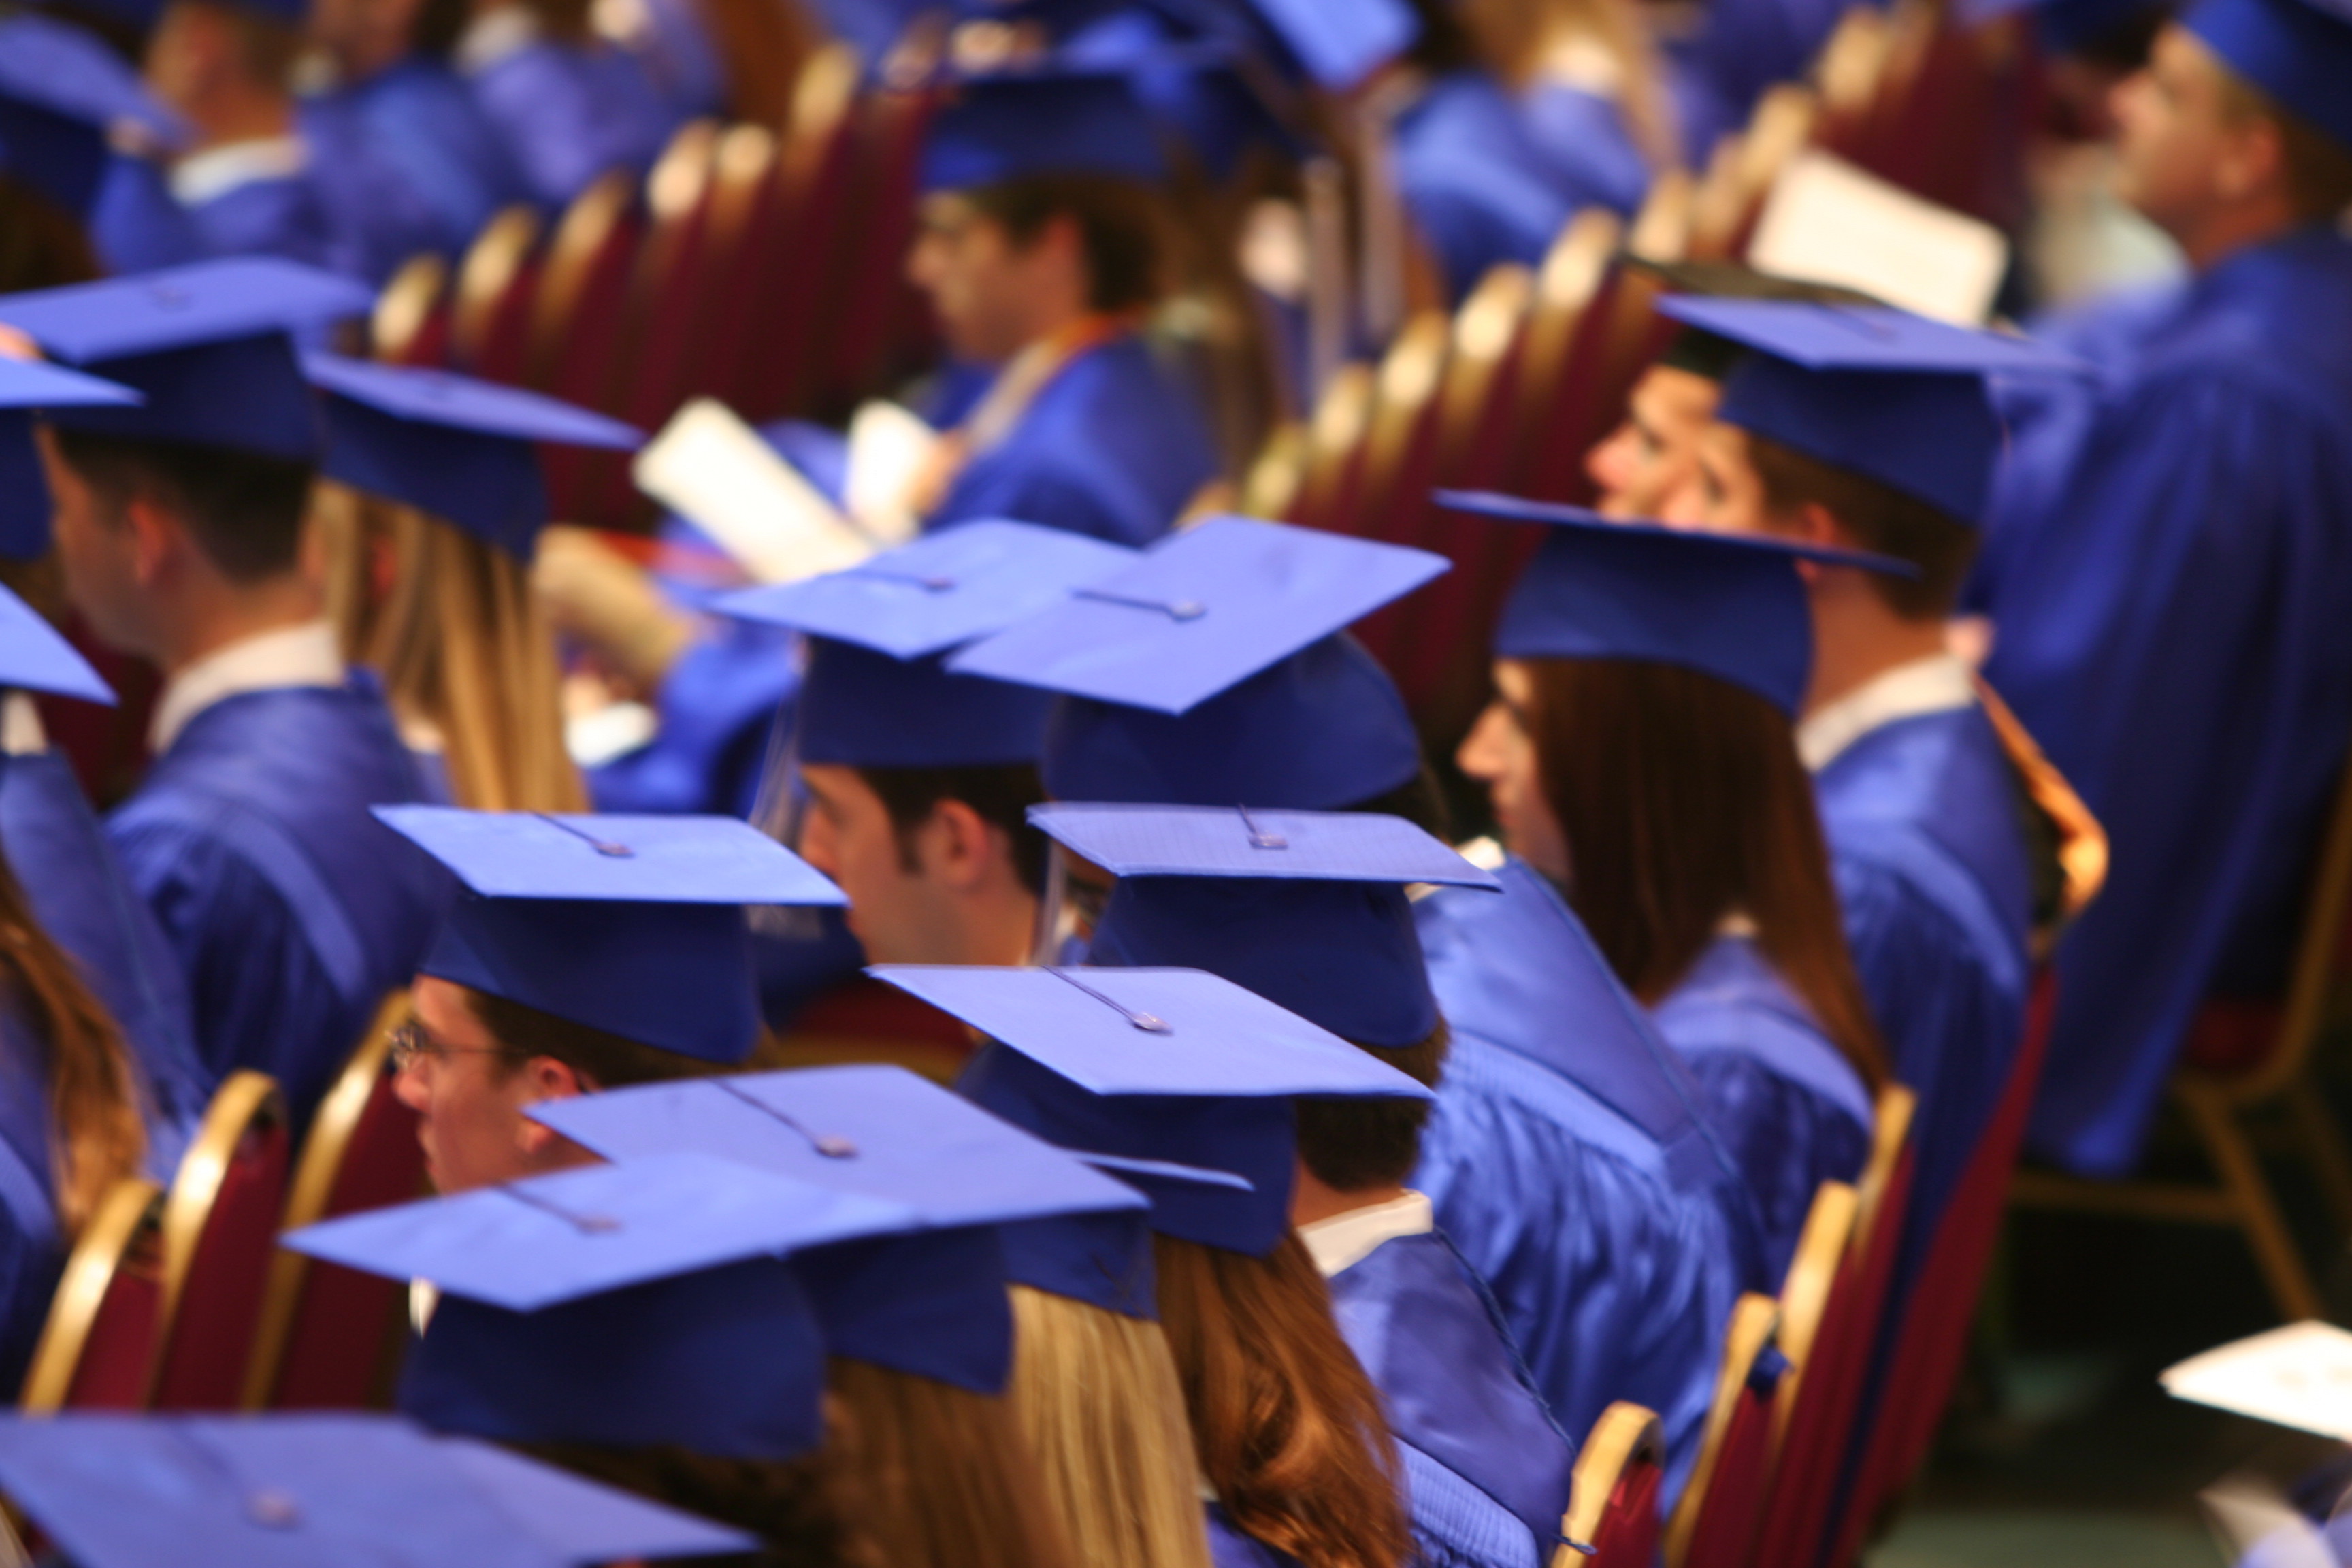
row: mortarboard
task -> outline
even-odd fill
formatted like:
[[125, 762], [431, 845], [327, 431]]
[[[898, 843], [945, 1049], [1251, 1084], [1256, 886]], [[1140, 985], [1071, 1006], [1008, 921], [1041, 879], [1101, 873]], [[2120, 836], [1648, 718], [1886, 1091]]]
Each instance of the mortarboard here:
[[1246, 10], [1307, 77], [1330, 91], [1347, 91], [1413, 46], [1421, 32], [1420, 22], [1405, 0], [1248, 0]]
[[1147, 551], [1138, 563], [950, 657], [949, 668], [1066, 693], [1049, 722], [1043, 772], [1048, 792], [1066, 799], [1325, 809], [1359, 804], [1409, 783], [1422, 765], [1418, 737], [1392, 681], [1340, 628], [1442, 574], [1450, 563], [1432, 552], [1230, 516], [1208, 521]]
[[114, 692], [71, 644], [15, 593], [0, 586], [0, 688], [59, 695], [111, 706], [117, 700]]
[[440, 517], [518, 559], [528, 560], [550, 510], [535, 442], [626, 450], [643, 444], [643, 433], [625, 424], [541, 395], [442, 371], [379, 364], [317, 351], [301, 354], [302, 372], [324, 393], [327, 438], [320, 468], [329, 478]]
[[1969, 525], [1981, 521], [2005, 437], [1984, 384], [1990, 374], [2078, 370], [2079, 362], [2027, 340], [1943, 323], [1888, 307], [1677, 296], [1659, 301], [1662, 313], [1757, 351], [1730, 372], [1717, 418], [1822, 462], [1873, 479]]
[[32, 435], [30, 409], [77, 405], [120, 405], [140, 402], [140, 395], [131, 389], [40, 361], [0, 357], [0, 557], [19, 561], [34, 560], [47, 552], [50, 542], [50, 499]]
[[399, 1417], [351, 1412], [217, 1415], [71, 1412], [40, 1416], [0, 1415], [0, 1486], [79, 1568], [546, 1568], [747, 1551], [753, 1538], [471, 1439], [432, 1436]]
[[180, 122], [146, 90], [136, 70], [93, 35], [63, 22], [34, 14], [0, 17], [0, 172], [15, 177], [76, 217], [87, 217], [97, 197], [110, 158], [109, 132], [119, 123], [136, 124], [152, 142], [174, 145], [184, 134]]
[[1095, 966], [1193, 968], [1217, 974], [1350, 1041], [1390, 1049], [1420, 1044], [1440, 1021], [1405, 887], [1420, 883], [1499, 889], [1496, 877], [1402, 818], [1371, 814], [1086, 805], [1033, 806], [1029, 819], [1055, 841], [1119, 879], [1094, 931], [1087, 961]]
[[1443, 507], [1503, 520], [1551, 525], [1551, 530], [1507, 602], [1494, 641], [1497, 657], [1647, 660], [1694, 669], [1757, 693], [1793, 718], [1810, 682], [1812, 658], [1811, 615], [1796, 561], [1851, 566], [1895, 576], [1916, 576], [1916, 568], [1889, 558], [1759, 535], [1710, 532], [1606, 519], [1588, 509], [1487, 494], [1440, 490], [1436, 498]]
[[431, 1426], [508, 1441], [577, 1441], [625, 1446], [674, 1444], [720, 1458], [793, 1458], [820, 1440], [824, 1343], [815, 1312], [785, 1255], [837, 1241], [918, 1229], [919, 1219], [902, 1204], [825, 1188], [694, 1152], [572, 1170], [326, 1221], [287, 1235], [289, 1248], [382, 1277], [426, 1279], [443, 1293], [403, 1383], [402, 1408]]
[[1009, 1268], [995, 1227], [1080, 1215], [1126, 1215], [1128, 1231], [1140, 1236], [1146, 1199], [1078, 1160], [901, 1068], [854, 1066], [653, 1084], [549, 1102], [531, 1108], [534, 1118], [608, 1159], [691, 1150], [823, 1185], [905, 1204], [932, 1230], [915, 1236], [845, 1243], [809, 1254], [800, 1268], [834, 1352], [989, 1393], [999, 1391], [1010, 1368], [1012, 1325], [1004, 1290]]
[[[1664, 260], [1625, 251], [1619, 258], [1626, 268], [1650, 276], [1673, 291], [1709, 298], [1742, 300], [1795, 300], [1875, 308], [1884, 302], [1853, 289], [1781, 277], [1738, 262], [1724, 260]], [[1678, 330], [1656, 363], [1720, 383], [1748, 353], [1744, 345], [1692, 325]]]
[[144, 395], [139, 407], [49, 407], [47, 416], [55, 426], [104, 436], [193, 443], [302, 461], [315, 459], [320, 433], [316, 397], [302, 375], [289, 333], [369, 311], [373, 300], [365, 288], [332, 274], [277, 258], [247, 258], [205, 262], [121, 279], [0, 297], [0, 321], [26, 333], [52, 358], [103, 375]]
[[1037, 175], [1092, 174], [1154, 184], [1169, 173], [1156, 122], [1122, 70], [1047, 68], [1017, 69], [956, 79], [928, 129], [921, 168], [921, 188], [926, 191], [966, 190]]
[[942, 663], [948, 650], [1018, 621], [1133, 561], [1134, 551], [1068, 532], [1006, 520], [980, 520], [931, 534], [849, 569], [797, 583], [747, 590], [719, 601], [717, 609], [738, 618], [792, 627], [811, 637], [795, 721], [795, 754], [799, 762], [877, 767], [978, 765], [1036, 761], [1052, 698], [1033, 687], [952, 673]]
[[2236, 74], [2347, 150], [2352, 150], [2352, 12], [2328, 0], [2200, 0], [2184, 13], [2179, 23], [2210, 47]]
[[746, 823], [731, 817], [505, 813], [404, 805], [373, 807], [373, 815], [451, 869], [464, 886], [420, 972], [660, 1049], [724, 1064], [740, 1061], [757, 1043], [761, 1024], [746, 907], [839, 905], [846, 901], [837, 888], [795, 855]]
[[1429, 1090], [1336, 1036], [1218, 976], [1192, 970], [993, 968], [895, 965], [868, 971], [962, 1019], [995, 1041], [974, 1058], [958, 1088], [983, 1107], [1063, 1147], [1238, 1174], [1247, 1189], [1205, 1182], [1168, 1184], [1154, 1192], [1153, 1229], [1181, 1238], [1262, 1257], [1286, 1231], [1296, 1152], [1293, 1097], [1429, 1099]]

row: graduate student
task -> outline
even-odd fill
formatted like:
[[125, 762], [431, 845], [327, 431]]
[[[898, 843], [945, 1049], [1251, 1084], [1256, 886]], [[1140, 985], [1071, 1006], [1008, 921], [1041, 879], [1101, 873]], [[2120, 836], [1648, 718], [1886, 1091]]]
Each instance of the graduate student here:
[[2352, 573], [2341, 521], [2352, 503], [2352, 248], [2335, 225], [2352, 197], [2352, 20], [2307, 0], [2201, 0], [2159, 36], [2148, 68], [2116, 95], [2120, 194], [2180, 245], [2194, 276], [2171, 289], [2053, 325], [2052, 338], [2098, 363], [2095, 384], [2012, 409], [2016, 432], [1969, 600], [1994, 623], [1986, 676], [2078, 788], [2114, 841], [2113, 878], [2057, 955], [2058, 1010], [2032, 1136], [2041, 1152], [2086, 1174], [2122, 1174], [2137, 1162], [2148, 1121], [2204, 1004], [2275, 998], [2294, 952], [2316, 845], [2352, 734], [2352, 655], [2336, 624]]
[[510, 0], [477, 5], [453, 58], [533, 200], [551, 212], [563, 209], [602, 174], [616, 170], [641, 180], [688, 116], [658, 87], [643, 56], [601, 37], [592, 25], [589, 5], [580, 0]]
[[94, 369], [145, 395], [137, 407], [48, 409], [39, 437], [68, 595], [102, 640], [155, 662], [166, 676], [149, 736], [156, 760], [137, 792], [108, 818], [109, 836], [180, 958], [195, 1010], [197, 1048], [212, 1072], [253, 1066], [277, 1077], [294, 1117], [302, 1121], [352, 1049], [385, 994], [406, 982], [425, 949], [444, 889], [432, 867], [416, 864], [366, 816], [369, 805], [415, 800], [419, 779], [374, 683], [348, 674], [300, 559], [302, 520], [317, 454], [318, 410], [288, 333], [365, 310], [365, 290], [289, 262], [247, 258], [0, 300], [0, 318], [58, 360]]
[[[1450, 1056], [1412, 1183], [1497, 1299], [1554, 1413], [1570, 1432], [1585, 1431], [1613, 1399], [1631, 1399], [1661, 1412], [1678, 1466], [1696, 1458], [1722, 1331], [1739, 1291], [1765, 1283], [1745, 1181], [1698, 1117], [1699, 1089], [1642, 1016], [1556, 892], [1522, 864], [1499, 867], [1504, 895], [1443, 889], [1421, 899], [1414, 910], [1433, 989], [1453, 1032]], [[1444, 813], [1396, 686], [1343, 627], [1443, 571], [1440, 559], [1412, 550], [1239, 519], [1210, 519], [1076, 598], [956, 654], [950, 667], [1060, 690], [1042, 763], [1047, 793], [1062, 801], [1387, 812], [1436, 831]], [[1076, 879], [1061, 936], [1084, 935], [1087, 893]]]
[[304, 353], [304, 375], [325, 395], [327, 440], [313, 516], [329, 564], [330, 605], [346, 658], [378, 672], [404, 736], [450, 804], [487, 810], [585, 810], [586, 791], [565, 747], [559, 651], [527, 573], [549, 507], [536, 448], [540, 442], [629, 450], [642, 440], [635, 429], [556, 400], [442, 372], [379, 365], [319, 352]]
[[1667, 504], [1671, 521], [1859, 551], [1908, 563], [1912, 576], [1813, 563], [1802, 574], [1816, 650], [1797, 737], [1827, 835], [1847, 938], [1896, 1077], [1918, 1095], [1907, 1253], [1916, 1262], [2003, 1090], [2021, 1037], [2044, 845], [2028, 839], [2035, 808], [1965, 666], [1946, 649], [1946, 627], [1973, 554], [2003, 438], [1983, 384], [1989, 372], [2058, 363], [2028, 344], [1875, 308], [1864, 317], [1889, 335], [1853, 358], [1851, 308], [1675, 298], [1664, 308], [1687, 323], [1750, 352], [1727, 377], [1715, 419], [1697, 441], [1696, 473]]
[[[1871, 1145], [1873, 1095], [1891, 1076], [1844, 939], [1820, 823], [1790, 729], [1814, 656], [1795, 547], [1606, 521], [1584, 510], [1454, 495], [1452, 504], [1552, 528], [1506, 607], [1496, 638], [1497, 697], [1462, 746], [1461, 766], [1489, 787], [1504, 833], [1531, 865], [1561, 886], [1613, 969], [1699, 1079], [1715, 1128], [1748, 1181], [1761, 1224], [1769, 1281], [1781, 1279], [1818, 1185], [1857, 1179]], [[1871, 557], [1820, 551], [1812, 558], [1865, 566]]]
[[1297, 1147], [1295, 1097], [1426, 1100], [1422, 1085], [1318, 1027], [1213, 975], [1191, 970], [1037, 969], [880, 966], [877, 974], [961, 1018], [990, 1038], [959, 1086], [980, 1105], [1064, 1147], [1234, 1173], [1241, 1184], [1197, 1184], [1160, 1196], [1153, 1205], [1159, 1307], [1182, 1380], [1216, 1562], [1222, 1565], [1300, 1563], [1309, 1568], [1373, 1568], [1403, 1561], [1410, 1548], [1398, 1464], [1376, 1392], [1333, 1322], [1328, 1291], [1289, 1220]]
[[170, 167], [170, 190], [206, 256], [269, 255], [332, 269], [340, 265], [324, 199], [315, 184], [310, 148], [297, 131], [292, 74], [302, 47], [307, 6], [290, 0], [175, 0], [164, 8], [147, 47], [143, 68], [151, 89], [189, 125], [189, 141]]
[[[1554, 1426], [1490, 1297], [1437, 1227], [1428, 1198], [1410, 1189], [1427, 1101], [1300, 1100], [1297, 1108], [1298, 1162], [1291, 1218], [1329, 1289], [1339, 1330], [1381, 1392], [1402, 1464], [1420, 1563], [1519, 1564], [1548, 1560], [1570, 1500], [1574, 1446]], [[1493, 889], [1493, 879], [1411, 823], [1376, 815], [1057, 805], [1038, 811], [1038, 824], [1069, 852], [1118, 877], [1088, 952], [1093, 966], [1199, 968], [1221, 975], [1351, 1042], [1432, 1088], [1444, 1066], [1446, 1031], [1423, 963], [1406, 883]]]
[[528, 187], [466, 83], [441, 57], [447, 41], [425, 37], [425, 0], [320, 0], [310, 12], [310, 37], [332, 67], [333, 83], [301, 99], [296, 114], [340, 263], [362, 281], [381, 287], [407, 260], [422, 253], [454, 258], [502, 205], [526, 198]]

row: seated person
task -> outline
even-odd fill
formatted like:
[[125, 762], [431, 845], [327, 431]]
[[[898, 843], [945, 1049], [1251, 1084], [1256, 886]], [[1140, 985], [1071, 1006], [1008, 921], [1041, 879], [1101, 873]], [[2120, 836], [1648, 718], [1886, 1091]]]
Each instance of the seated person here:
[[599, 175], [616, 171], [641, 181], [687, 117], [661, 93], [642, 56], [599, 37], [583, 0], [508, 0], [477, 5], [454, 59], [533, 200], [552, 213], [570, 205]]

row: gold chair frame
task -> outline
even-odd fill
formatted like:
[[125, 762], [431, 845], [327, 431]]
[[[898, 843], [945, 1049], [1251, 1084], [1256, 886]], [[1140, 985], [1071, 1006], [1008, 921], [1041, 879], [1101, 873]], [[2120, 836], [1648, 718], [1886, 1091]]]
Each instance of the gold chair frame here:
[[[1626, 1470], [1642, 1457], [1659, 1458], [1663, 1452], [1662, 1426], [1656, 1415], [1643, 1405], [1618, 1400], [1604, 1410], [1580, 1450], [1572, 1472], [1571, 1500], [1559, 1530], [1566, 1542], [1591, 1543], [1598, 1535], [1617, 1486]], [[1575, 1568], [1585, 1560], [1575, 1545], [1563, 1544], [1555, 1549], [1548, 1568]]]
[[163, 1188], [143, 1177], [124, 1177], [110, 1188], [71, 1249], [29, 1366], [20, 1400], [21, 1408], [27, 1414], [50, 1414], [62, 1408], [71, 1390], [97, 1317], [120, 1270], [136, 1261], [142, 1244], [152, 1246], [163, 1226]]
[[1758, 1359], [1775, 1344], [1781, 1319], [1780, 1303], [1769, 1296], [1750, 1292], [1738, 1299], [1727, 1330], [1724, 1348], [1697, 1459], [1663, 1536], [1662, 1553], [1666, 1568], [1680, 1568], [1687, 1554], [1702, 1514], [1729, 1429]]

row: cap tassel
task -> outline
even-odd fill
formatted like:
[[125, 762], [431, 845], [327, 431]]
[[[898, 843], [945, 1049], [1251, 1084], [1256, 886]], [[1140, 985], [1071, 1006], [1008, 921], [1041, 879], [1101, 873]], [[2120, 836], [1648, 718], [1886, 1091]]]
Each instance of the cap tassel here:
[[303, 1522], [302, 1510], [292, 1494], [284, 1489], [266, 1486], [248, 1486], [231, 1458], [193, 1426], [183, 1426], [180, 1431], [181, 1441], [241, 1495], [247, 1521], [263, 1528], [284, 1531], [299, 1528]]
[[1093, 588], [1073, 589], [1073, 596], [1110, 604], [1160, 612], [1180, 622], [1196, 619], [1205, 615], [1207, 607], [1198, 601], [1187, 599], [1166, 601], [1115, 594]]
[[1254, 849], [1286, 850], [1289, 847], [1286, 837], [1264, 830], [1255, 823], [1245, 805], [1236, 805], [1247, 836], [1247, 841]]
[[722, 1078], [713, 1080], [720, 1089], [790, 1128], [806, 1139], [817, 1153], [828, 1159], [850, 1159], [858, 1156], [856, 1145], [849, 1139], [836, 1135], [817, 1133], [793, 1117]]
[[501, 1184], [496, 1188], [520, 1202], [562, 1219], [585, 1235], [609, 1234], [624, 1228], [619, 1221], [608, 1215], [579, 1213], [512, 1184]]
[[565, 822], [544, 811], [532, 813], [535, 816], [588, 843], [601, 855], [612, 858], [634, 858], [634, 850], [627, 845], [611, 840], [602, 839], [570, 823]]
[[1172, 1034], [1172, 1027], [1156, 1015], [1131, 1009], [1110, 996], [1081, 982], [1066, 970], [1059, 967], [1048, 967], [1046, 972], [1059, 977], [1082, 992], [1118, 1012], [1133, 1026], [1141, 1031], [1158, 1034]]
[[931, 593], [943, 593], [954, 590], [958, 586], [956, 579], [950, 575], [936, 574], [929, 574], [900, 571], [869, 565], [861, 565], [841, 574], [879, 579], [913, 584]]

